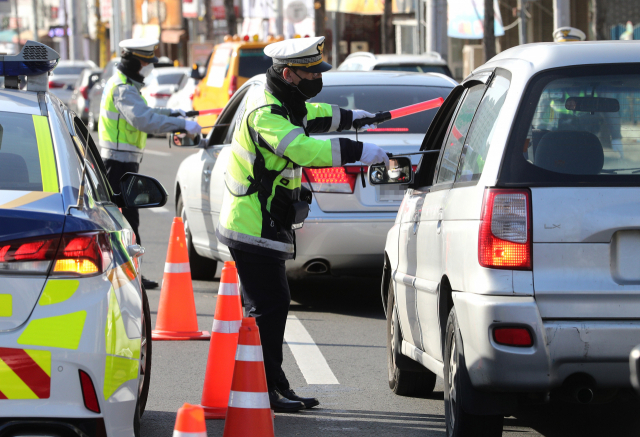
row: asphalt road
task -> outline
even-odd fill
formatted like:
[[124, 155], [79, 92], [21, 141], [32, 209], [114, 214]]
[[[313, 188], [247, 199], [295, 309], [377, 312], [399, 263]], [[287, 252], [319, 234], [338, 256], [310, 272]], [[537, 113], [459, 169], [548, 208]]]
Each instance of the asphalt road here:
[[[318, 408], [293, 414], [276, 414], [275, 431], [279, 437], [300, 436], [444, 436], [443, 381], [439, 379], [433, 394], [427, 398], [407, 398], [394, 395], [387, 385], [385, 321], [379, 295], [379, 278], [322, 278], [291, 283], [292, 302], [290, 315], [297, 317], [319, 348], [338, 384], [308, 384], [288, 345], [284, 345], [284, 369], [293, 387], [299, 394], [319, 397], [321, 404]], [[209, 342], [201, 341], [184, 342], [154, 342], [151, 386], [147, 408], [141, 423], [143, 437], [172, 436], [177, 409], [185, 402], [196, 404], [200, 403]], [[637, 436], [640, 432], [640, 403], [619, 401], [610, 404], [582, 406], [560, 403], [525, 408], [514, 417], [505, 418], [503, 436]], [[143, 265], [144, 275], [161, 282], [171, 224], [174, 213], [174, 179], [180, 162], [194, 150], [169, 148], [165, 139], [154, 138], [149, 141], [140, 172], [158, 178], [169, 192], [170, 200], [166, 207], [153, 210], [141, 210], [141, 240], [146, 249]], [[219, 281], [209, 282], [194, 281], [193, 285], [200, 329], [209, 330], [212, 324]], [[222, 436], [225, 421], [207, 421], [208, 436]], [[160, 293], [160, 289], [148, 291], [154, 325]]]

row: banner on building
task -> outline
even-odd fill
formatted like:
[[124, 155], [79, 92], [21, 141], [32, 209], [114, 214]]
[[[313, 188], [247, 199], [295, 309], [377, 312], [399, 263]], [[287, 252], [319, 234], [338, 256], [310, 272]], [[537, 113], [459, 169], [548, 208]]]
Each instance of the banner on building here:
[[[326, 11], [346, 13], [365, 15], [379, 15], [383, 14], [385, 0], [326, 0], [325, 5]], [[390, 0], [392, 3], [392, 13], [414, 13], [414, 0]]]
[[[453, 38], [466, 39], [482, 39], [484, 35], [484, 0], [448, 0], [448, 36]], [[500, 36], [504, 35], [504, 28], [498, 4], [498, 0], [494, 0], [494, 28], [495, 36]]]
[[[242, 35], [258, 35], [261, 39], [265, 39], [269, 35], [277, 35], [275, 19], [276, 19], [276, 2], [273, 0], [242, 0], [243, 12], [244, 17], [242, 29]], [[314, 0], [283, 0], [284, 23], [283, 24], [285, 38], [291, 38], [295, 35], [306, 36], [315, 36], [315, 30]]]
[[182, 14], [184, 18], [198, 18], [200, 13], [200, 0], [182, 0]]

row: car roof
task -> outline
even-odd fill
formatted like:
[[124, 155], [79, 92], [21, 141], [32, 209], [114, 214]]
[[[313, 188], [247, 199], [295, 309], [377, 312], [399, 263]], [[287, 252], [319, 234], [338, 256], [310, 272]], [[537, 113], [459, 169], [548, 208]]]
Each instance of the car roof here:
[[41, 115], [41, 111], [38, 99], [38, 92], [33, 92], [5, 89], [0, 89], [0, 112], [9, 112], [36, 115]]
[[532, 70], [532, 74], [545, 70], [553, 68], [581, 65], [627, 63], [634, 63], [639, 62], [640, 42], [636, 41], [587, 41], [583, 42], [547, 43], [526, 44], [517, 46], [504, 51], [493, 58], [486, 64], [480, 67], [476, 71], [480, 70], [487, 66], [505, 66], [516, 61], [526, 62]]
[[[373, 86], [388, 85], [395, 86], [401, 85], [410, 86], [429, 86], [453, 88], [457, 85], [457, 82], [447, 76], [437, 73], [418, 73], [406, 72], [384, 71], [331, 71], [323, 74], [323, 85], [328, 86], [359, 86], [366, 85]], [[265, 82], [266, 75], [260, 75], [253, 78]]]
[[398, 54], [374, 54], [367, 52], [357, 52], [348, 56], [345, 60], [357, 58], [370, 58], [377, 65], [385, 63], [395, 64], [410, 63], [414, 64], [417, 63], [428, 63], [434, 65], [446, 65], [446, 63], [438, 53], [427, 53], [420, 55]]
[[157, 75], [162, 75], [174, 73], [187, 73], [191, 71], [191, 68], [185, 67], [162, 67], [160, 68], [155, 68], [152, 70], [152, 74]]

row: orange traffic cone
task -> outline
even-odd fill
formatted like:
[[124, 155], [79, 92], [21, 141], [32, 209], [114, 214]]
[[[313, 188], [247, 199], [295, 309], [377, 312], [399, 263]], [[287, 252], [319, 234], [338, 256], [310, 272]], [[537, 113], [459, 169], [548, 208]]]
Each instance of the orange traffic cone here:
[[254, 318], [250, 317], [244, 317], [242, 323], [239, 334], [239, 338], [232, 384], [227, 411], [223, 437], [274, 437], [273, 417], [270, 405], [266, 381], [259, 331]]
[[204, 409], [205, 419], [225, 419], [233, 375], [236, 351], [238, 343], [239, 330], [242, 322], [242, 311], [238, 285], [238, 277], [234, 262], [226, 261], [222, 270], [212, 330], [201, 405]]
[[159, 306], [156, 322], [156, 329], [152, 331], [152, 340], [177, 340], [210, 339], [210, 333], [198, 330], [196, 310], [191, 279], [187, 247], [183, 223], [181, 218], [177, 217], [173, 221], [165, 266]]
[[173, 437], [207, 437], [207, 433], [203, 411], [201, 407], [185, 403], [178, 411], [173, 434]]

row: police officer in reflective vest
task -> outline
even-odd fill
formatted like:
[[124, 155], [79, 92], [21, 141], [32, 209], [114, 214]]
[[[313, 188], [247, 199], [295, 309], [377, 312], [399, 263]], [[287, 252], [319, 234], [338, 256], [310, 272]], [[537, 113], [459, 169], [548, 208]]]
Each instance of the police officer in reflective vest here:
[[301, 227], [309, 211], [311, 192], [301, 186], [302, 167], [334, 167], [359, 161], [366, 165], [389, 161], [385, 152], [375, 144], [358, 142], [345, 138], [324, 139], [311, 138], [309, 134], [352, 129], [352, 120], [374, 116], [363, 110], [346, 110], [330, 104], [305, 102], [322, 90], [322, 74], [332, 67], [322, 60], [324, 37], [282, 40], [264, 48], [265, 54], [273, 58], [273, 66], [267, 71], [266, 87], [253, 86], [245, 100], [245, 107], [239, 110], [233, 134], [232, 151], [226, 170], [225, 183], [227, 187], [216, 232], [217, 239], [228, 246], [237, 266], [247, 315], [255, 317], [260, 331], [270, 403], [273, 410], [290, 412], [319, 405], [318, 399], [300, 397], [292, 390], [282, 369], [284, 331], [291, 298], [285, 271], [285, 260], [295, 258], [295, 230]]
[[[122, 57], [115, 74], [105, 84], [101, 101], [99, 123], [99, 142], [101, 149], [101, 155], [107, 171], [107, 178], [114, 191], [119, 192], [119, 180], [127, 172], [138, 173], [148, 132], [156, 134], [184, 130], [191, 134], [199, 133], [201, 129], [196, 122], [175, 117], [169, 115], [185, 115], [184, 111], [149, 107], [140, 92], [145, 77], [152, 71], [154, 64], [159, 62], [154, 53], [159, 41], [150, 39], [129, 39], [120, 42], [121, 53]], [[141, 242], [138, 230], [139, 222], [139, 214], [137, 209], [123, 209], [123, 214], [135, 233], [138, 244]], [[155, 288], [158, 284], [143, 277], [143, 284], [147, 288]]]

